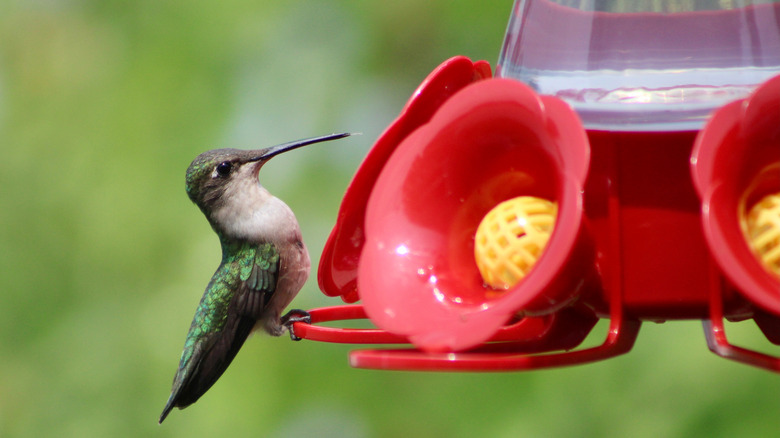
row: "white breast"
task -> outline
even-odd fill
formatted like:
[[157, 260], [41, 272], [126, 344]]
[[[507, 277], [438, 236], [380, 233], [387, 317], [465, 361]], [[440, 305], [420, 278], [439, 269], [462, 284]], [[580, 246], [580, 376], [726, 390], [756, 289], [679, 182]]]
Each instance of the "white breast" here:
[[[293, 236], [300, 236], [299, 226], [293, 212], [284, 202], [270, 194], [267, 190], [260, 185], [251, 166], [242, 166], [227, 187], [223, 196], [223, 204], [213, 212], [213, 218], [229, 236], [241, 239], [281, 242], [287, 241]], [[251, 172], [251, 174], [240, 174], [244, 172]]]

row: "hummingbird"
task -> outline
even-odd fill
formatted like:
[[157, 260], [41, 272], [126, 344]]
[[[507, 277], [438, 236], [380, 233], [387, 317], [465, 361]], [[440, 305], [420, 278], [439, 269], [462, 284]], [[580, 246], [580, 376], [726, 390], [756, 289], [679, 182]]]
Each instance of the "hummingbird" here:
[[186, 191], [191, 201], [199, 207], [218, 236], [222, 251], [221, 263], [209, 282], [197, 308], [187, 335], [170, 396], [159, 419], [161, 424], [174, 407], [181, 409], [197, 401], [221, 376], [253, 330], [262, 330], [277, 337], [287, 332], [297, 341], [291, 324], [301, 321], [311, 322], [307, 312], [296, 309], [280, 316], [302, 287], [309, 275], [311, 262], [298, 223], [291, 209], [261, 185], [258, 176], [263, 165], [278, 154], [307, 145], [348, 137], [351, 133], [339, 133], [290, 142], [258, 150], [216, 149], [202, 153], [193, 160], [186, 172]]

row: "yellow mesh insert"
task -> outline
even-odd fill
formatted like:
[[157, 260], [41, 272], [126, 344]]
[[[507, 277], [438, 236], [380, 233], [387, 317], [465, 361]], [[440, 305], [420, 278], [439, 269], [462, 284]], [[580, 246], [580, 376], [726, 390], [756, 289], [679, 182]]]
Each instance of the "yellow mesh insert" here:
[[545, 199], [527, 196], [523, 196], [504, 201], [489, 212], [479, 224], [475, 237], [475, 259], [485, 284], [495, 289], [505, 290], [514, 286], [529, 272], [542, 253], [553, 230], [557, 214], [557, 205]]
[[745, 221], [749, 244], [765, 268], [776, 275], [780, 277], [780, 193], [766, 196], [753, 206], [748, 213]]

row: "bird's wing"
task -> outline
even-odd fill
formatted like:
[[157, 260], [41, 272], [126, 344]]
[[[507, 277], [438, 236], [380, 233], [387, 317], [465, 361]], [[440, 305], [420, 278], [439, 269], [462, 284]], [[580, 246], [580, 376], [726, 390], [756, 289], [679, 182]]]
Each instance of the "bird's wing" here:
[[276, 289], [280, 264], [280, 256], [274, 245], [270, 243], [266, 243], [259, 246], [256, 250], [253, 262], [248, 262], [248, 268], [241, 275], [242, 284], [235, 298], [236, 314], [258, 319], [269, 302]]
[[223, 262], [213, 277], [198, 307], [186, 340], [179, 367], [174, 380], [172, 392], [160, 418], [161, 423], [173, 407], [183, 408], [193, 403], [211, 387], [227, 368], [247, 338], [275, 291], [280, 267], [279, 253], [273, 244], [265, 243], [255, 247], [246, 246], [239, 251], [230, 251], [234, 256], [223, 257]]

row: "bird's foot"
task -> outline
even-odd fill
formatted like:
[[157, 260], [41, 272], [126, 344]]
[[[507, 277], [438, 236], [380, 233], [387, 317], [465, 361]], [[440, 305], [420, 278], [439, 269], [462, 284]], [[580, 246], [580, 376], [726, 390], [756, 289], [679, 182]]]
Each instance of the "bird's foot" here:
[[297, 341], [303, 339], [295, 335], [294, 330], [294, 323], [299, 322], [303, 322], [311, 325], [311, 315], [307, 312], [303, 310], [299, 309], [292, 309], [285, 315], [281, 319], [281, 324], [286, 327], [289, 333], [292, 340]]

